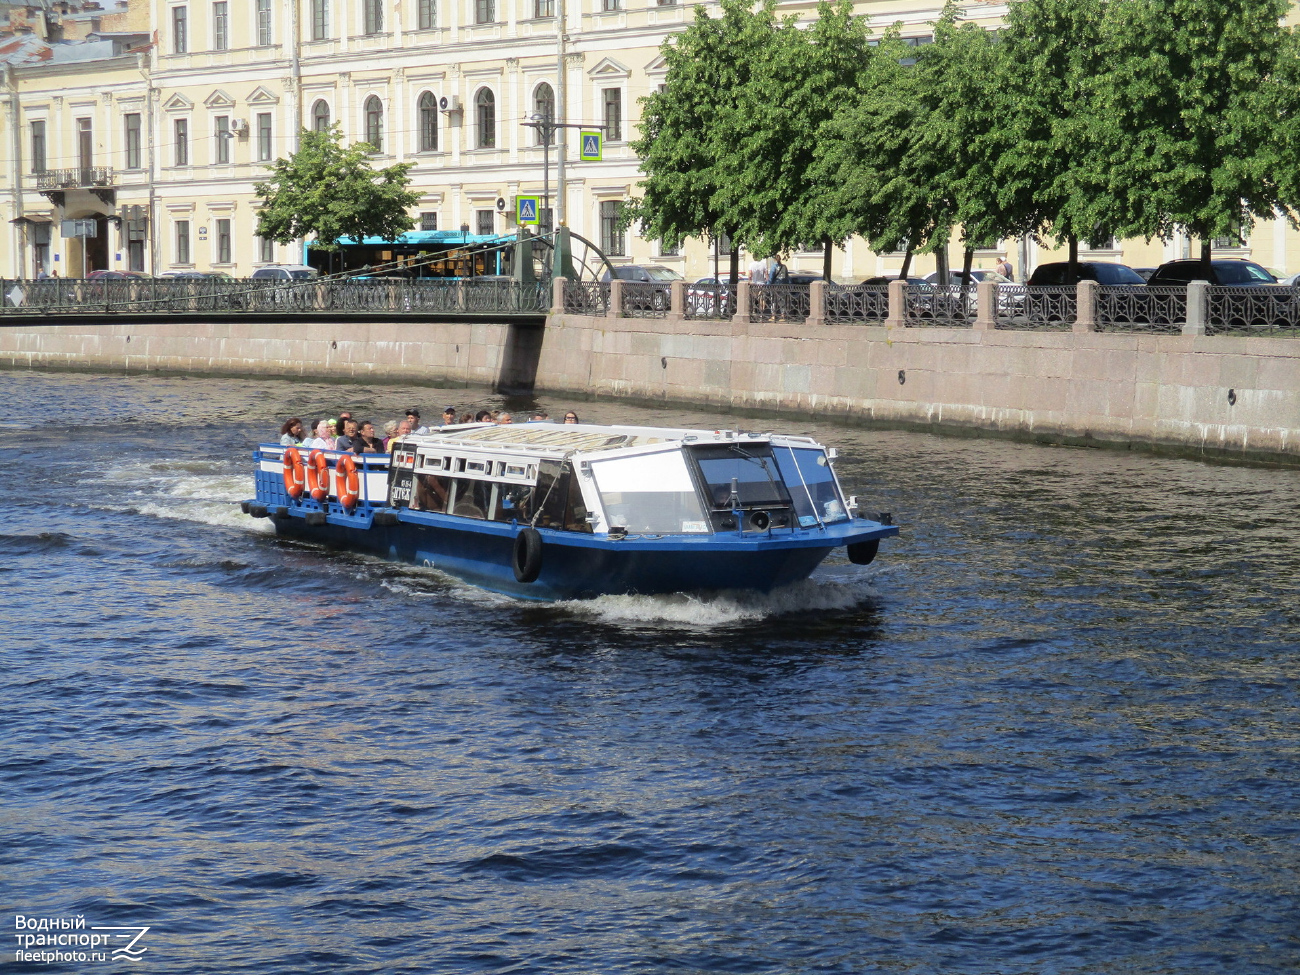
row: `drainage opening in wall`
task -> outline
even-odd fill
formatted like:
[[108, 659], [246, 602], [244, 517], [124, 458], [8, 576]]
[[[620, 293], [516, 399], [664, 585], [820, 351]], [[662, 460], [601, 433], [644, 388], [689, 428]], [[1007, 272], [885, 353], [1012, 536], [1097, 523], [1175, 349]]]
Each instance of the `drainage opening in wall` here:
[[1227, 396], [1227, 400], [1230, 406], [1235, 404], [1237, 400], [1235, 389], [1229, 389]]
[[898, 381], [900, 385], [905, 384], [906, 380], [906, 375], [905, 370], [900, 369], [898, 373]]
[[668, 363], [668, 361], [666, 357], [661, 357], [661, 367], [666, 370]]
[[337, 342], [332, 340], [331, 345], [331, 349], [337, 349]]

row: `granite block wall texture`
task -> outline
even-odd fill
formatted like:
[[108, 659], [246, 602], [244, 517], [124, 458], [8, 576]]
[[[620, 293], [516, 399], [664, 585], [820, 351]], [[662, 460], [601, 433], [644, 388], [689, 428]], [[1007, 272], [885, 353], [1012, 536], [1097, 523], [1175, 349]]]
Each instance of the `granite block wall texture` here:
[[1300, 462], [1300, 338], [1158, 335], [749, 323], [553, 316], [544, 328], [494, 323], [354, 322], [259, 323], [117, 322], [110, 324], [0, 324], [0, 366], [273, 375], [535, 388], [539, 390], [833, 417], [926, 428], [962, 428], [1052, 441], [1160, 445], [1250, 459]]

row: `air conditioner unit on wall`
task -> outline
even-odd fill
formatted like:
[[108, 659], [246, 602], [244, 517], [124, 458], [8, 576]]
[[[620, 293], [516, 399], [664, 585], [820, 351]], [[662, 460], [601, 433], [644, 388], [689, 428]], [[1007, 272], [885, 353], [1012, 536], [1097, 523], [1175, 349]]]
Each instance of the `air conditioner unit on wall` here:
[[460, 97], [456, 95], [447, 96], [445, 95], [439, 99], [439, 110], [447, 114], [460, 113], [462, 109]]
[[238, 118], [233, 118], [230, 123], [230, 128], [233, 133], [242, 136], [246, 136], [249, 131], [249, 124], [246, 119]]

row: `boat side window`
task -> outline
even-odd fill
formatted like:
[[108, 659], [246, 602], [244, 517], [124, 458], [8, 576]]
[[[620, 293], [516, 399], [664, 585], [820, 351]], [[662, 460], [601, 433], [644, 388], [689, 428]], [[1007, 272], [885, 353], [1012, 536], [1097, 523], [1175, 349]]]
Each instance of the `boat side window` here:
[[492, 482], [463, 478], [452, 479], [453, 490], [450, 514], [485, 521], [490, 506]]
[[710, 528], [703, 511], [693, 478], [679, 448], [666, 451], [591, 461], [591, 469], [611, 527], [622, 527], [633, 533], [667, 534], [708, 532]]
[[529, 485], [501, 483], [496, 485], [497, 489], [495, 505], [492, 511], [490, 520], [501, 522], [516, 520], [522, 523], [529, 520], [531, 509], [530, 504], [532, 489]]
[[823, 450], [819, 448], [794, 448], [786, 446], [777, 446], [774, 451], [777, 464], [790, 490], [790, 495], [801, 527], [811, 527], [820, 521], [825, 524], [849, 520], [833, 472]]
[[589, 533], [593, 533], [593, 527], [587, 520], [588, 510], [581, 489], [580, 478], [570, 476], [564, 528], [568, 530]]
[[570, 474], [561, 463], [554, 461], [543, 461], [539, 467], [537, 483], [528, 506], [530, 510], [538, 513], [536, 526], [560, 529], [565, 528], [565, 510]]
[[440, 512], [446, 512], [449, 489], [449, 479], [436, 474], [421, 473], [416, 475], [414, 495], [409, 506], [413, 509]]

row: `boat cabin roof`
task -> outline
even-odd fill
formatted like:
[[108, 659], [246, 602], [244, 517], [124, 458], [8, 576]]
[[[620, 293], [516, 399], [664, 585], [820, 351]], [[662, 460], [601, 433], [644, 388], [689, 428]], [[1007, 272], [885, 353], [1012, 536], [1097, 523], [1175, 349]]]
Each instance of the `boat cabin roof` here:
[[[496, 450], [545, 458], [559, 458], [572, 453], [594, 453], [663, 444], [670, 445], [720, 443], [766, 443], [773, 439], [771, 434], [726, 430], [698, 430], [675, 428], [537, 422], [533, 423], [500, 425], [488, 423], [470, 424], [445, 427], [425, 435], [408, 435], [403, 441], [416, 446], [444, 446]], [[813, 443], [808, 437], [782, 437], [778, 439]]]

